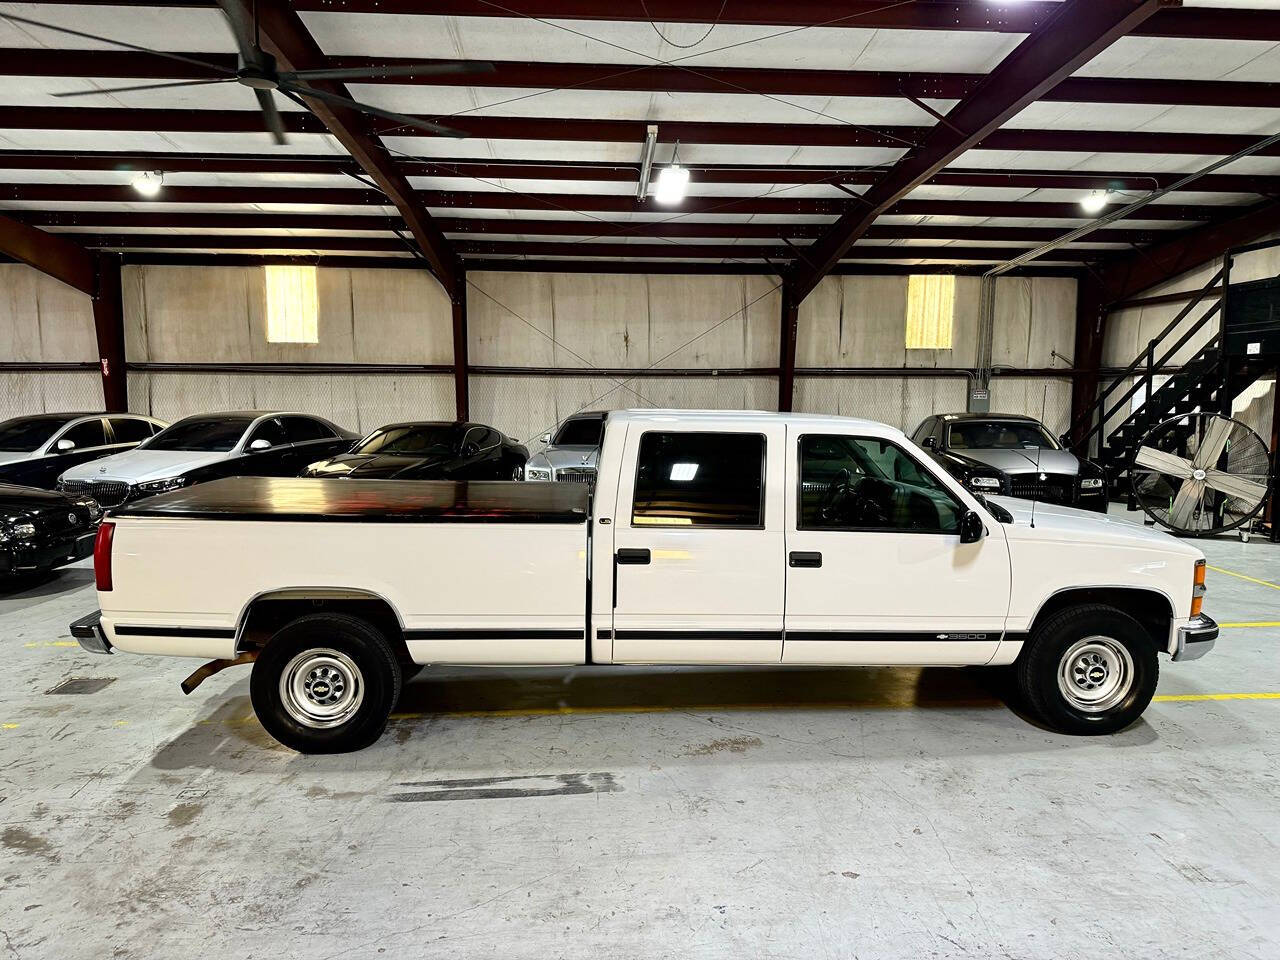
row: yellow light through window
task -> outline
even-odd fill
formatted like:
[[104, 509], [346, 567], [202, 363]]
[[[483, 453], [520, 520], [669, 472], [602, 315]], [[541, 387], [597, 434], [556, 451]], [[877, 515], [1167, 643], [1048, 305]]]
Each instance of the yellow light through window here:
[[951, 275], [910, 275], [909, 279], [906, 314], [906, 349], [951, 349], [955, 298], [955, 277]]
[[265, 266], [267, 341], [273, 343], [318, 343], [318, 303], [317, 268], [309, 266]]

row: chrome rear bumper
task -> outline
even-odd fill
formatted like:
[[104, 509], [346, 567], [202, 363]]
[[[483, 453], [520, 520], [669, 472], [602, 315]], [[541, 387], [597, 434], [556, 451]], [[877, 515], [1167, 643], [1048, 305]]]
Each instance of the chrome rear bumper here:
[[1172, 661], [1184, 661], [1197, 659], [1203, 656], [1213, 648], [1219, 633], [1218, 625], [1211, 617], [1201, 614], [1177, 630], [1174, 651], [1172, 655]]
[[70, 632], [82, 648], [90, 652], [100, 654], [112, 654], [112, 645], [107, 639], [101, 625], [101, 611], [94, 612], [73, 622], [70, 626]]

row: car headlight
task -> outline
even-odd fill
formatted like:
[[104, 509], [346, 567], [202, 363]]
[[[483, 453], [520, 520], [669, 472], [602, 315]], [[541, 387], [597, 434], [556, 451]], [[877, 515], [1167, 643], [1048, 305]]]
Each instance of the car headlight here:
[[185, 477], [171, 477], [158, 480], [144, 482], [137, 484], [136, 489], [140, 492], [148, 494], [162, 493], [180, 488], [185, 484]]
[[5, 529], [9, 537], [19, 539], [28, 539], [36, 536], [36, 529], [34, 524], [28, 521], [12, 522]]
[[552, 481], [552, 471], [550, 468], [538, 467], [526, 467], [526, 479], [530, 481]]
[[986, 491], [994, 491], [998, 492], [1001, 488], [1001, 482], [997, 477], [975, 476], [968, 479], [968, 486], [972, 489]]
[[1103, 486], [1103, 480], [1100, 478], [1083, 478], [1080, 482], [1080, 490], [1100, 490]]
[[75, 505], [86, 509], [89, 515], [90, 521], [96, 521], [102, 516], [102, 509], [95, 499], [85, 497], [75, 500]]

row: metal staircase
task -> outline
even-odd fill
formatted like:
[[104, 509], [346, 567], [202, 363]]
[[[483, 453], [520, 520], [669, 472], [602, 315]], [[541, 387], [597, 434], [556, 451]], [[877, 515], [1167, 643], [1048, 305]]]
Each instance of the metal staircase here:
[[[1234, 398], [1275, 366], [1275, 356], [1248, 357], [1230, 354], [1222, 348], [1227, 325], [1221, 320], [1230, 293], [1229, 256], [1224, 265], [1125, 369], [1108, 373], [1110, 381], [1094, 403], [1073, 422], [1062, 439], [1080, 453], [1092, 456], [1105, 466], [1113, 492], [1118, 490], [1138, 447], [1155, 425], [1201, 409], [1230, 416]], [[1190, 343], [1203, 337], [1202, 331], [1212, 322], [1214, 334], [1191, 359], [1176, 365], [1173, 359]], [[1072, 439], [1082, 427], [1087, 427], [1073, 444]], [[1196, 320], [1186, 323], [1189, 317], [1198, 313]], [[1133, 407], [1134, 397], [1143, 398]]]

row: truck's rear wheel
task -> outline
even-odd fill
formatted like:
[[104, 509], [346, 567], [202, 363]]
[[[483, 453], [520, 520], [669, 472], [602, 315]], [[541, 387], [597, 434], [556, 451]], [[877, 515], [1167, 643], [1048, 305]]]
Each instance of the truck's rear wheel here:
[[1142, 714], [1155, 692], [1158, 679], [1158, 659], [1155, 647], [1142, 625], [1116, 608], [1094, 604], [1069, 608], [1053, 616], [1035, 630], [1015, 665], [1015, 679], [1026, 706], [1045, 724], [1056, 731], [1074, 735], [1108, 734], [1125, 728]]
[[287, 623], [270, 639], [254, 663], [250, 689], [253, 708], [264, 728], [282, 744], [303, 753], [336, 753], [360, 749], [376, 741], [385, 728], [401, 687], [401, 671], [395, 655], [384, 636], [366, 620], [339, 614], [311, 614]]

